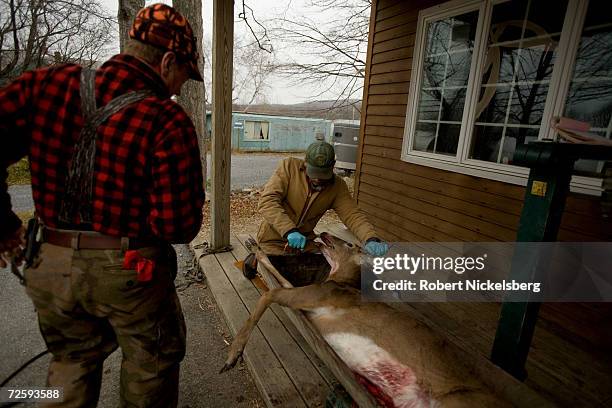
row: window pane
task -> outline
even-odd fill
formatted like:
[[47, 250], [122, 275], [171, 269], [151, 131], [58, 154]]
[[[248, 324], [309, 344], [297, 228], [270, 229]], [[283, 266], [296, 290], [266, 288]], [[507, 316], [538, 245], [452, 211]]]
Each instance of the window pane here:
[[[519, 50], [514, 48], [506, 47], [499, 47], [490, 47], [488, 50], [489, 53], [493, 53], [492, 59], [499, 59], [501, 65], [499, 71], [498, 79], [496, 81], [495, 75], [494, 66], [491, 67], [491, 71], [487, 77], [488, 82], [492, 84], [498, 83], [511, 84], [513, 79], [517, 60], [519, 59]], [[493, 78], [489, 78], [492, 74]]]
[[472, 52], [470, 51], [461, 51], [450, 54], [447, 59], [448, 62], [445, 75], [446, 81], [445, 86], [466, 86], [467, 84], [471, 64]]
[[244, 138], [247, 139], [253, 139], [254, 137], [254, 122], [250, 121], [245, 121], [244, 130]]
[[244, 132], [244, 139], [257, 140], [269, 140], [269, 126], [268, 122], [250, 121], [245, 121]]
[[423, 86], [427, 88], [432, 88], [430, 87], [438, 88], [444, 85], [446, 62], [446, 56], [435, 56], [431, 57], [426, 57], [424, 62], [423, 73]]
[[500, 158], [500, 162], [504, 164], [512, 164], [513, 156], [516, 146], [538, 140], [539, 129], [519, 127], [507, 127], [505, 132], [503, 146]]
[[487, 62], [491, 63], [486, 73], [483, 77], [483, 83], [496, 84], [509, 84], [515, 82], [536, 81], [546, 83], [549, 81], [552, 75], [556, 54], [556, 45], [558, 44], [559, 36], [549, 40], [537, 39], [531, 39], [518, 43], [521, 47], [517, 48], [502, 46], [491, 46], [487, 51]]
[[439, 117], [440, 110], [441, 90], [435, 89], [430, 90], [423, 90], [419, 101], [418, 116], [418, 120], [432, 120], [437, 121]]
[[[510, 85], [505, 86], [489, 87], [481, 87], [481, 93], [480, 97], [481, 101], [477, 107], [477, 122], [494, 123], [499, 123], [503, 124], [505, 120], [510, 92]], [[489, 100], [487, 104], [481, 102]]]
[[[609, 10], [609, 1], [597, 0], [591, 0], [589, 5], [575, 63], [575, 67], [566, 101], [564, 116], [591, 123], [591, 132], [607, 138], [611, 138], [612, 128], [612, 51], [612, 16]], [[602, 162], [591, 160], [578, 160], [575, 166], [575, 170], [588, 173], [600, 173], [604, 167]]]
[[[606, 129], [611, 125], [612, 101], [612, 52], [612, 18], [605, 8], [605, 2], [599, 1], [590, 2], [576, 61], [575, 68], [566, 102], [565, 115], [572, 118], [589, 122], [596, 129]], [[609, 132], [605, 135], [610, 138]]]
[[417, 123], [413, 145], [414, 150], [422, 151], [426, 151], [433, 152], [433, 145], [435, 141], [437, 126], [437, 124], [433, 123]]
[[456, 155], [461, 125], [447, 124], [440, 124], [437, 140], [435, 147], [434, 152], [439, 153], [445, 154]]
[[269, 123], [267, 122], [262, 122], [262, 139], [268, 140], [269, 138]]
[[475, 159], [506, 164], [512, 164], [513, 156], [516, 146], [537, 140], [539, 131], [538, 129], [519, 127], [487, 126], [477, 125], [475, 128], [475, 136], [477, 141], [471, 154]]
[[549, 83], [553, 70], [561, 31], [567, 6], [567, 0], [514, 0], [494, 5], [480, 95], [476, 111], [476, 119], [471, 145], [471, 158], [499, 163], [510, 163], [516, 145], [524, 143], [526, 139], [525, 134], [538, 134], [549, 88]]
[[515, 67], [516, 73], [516, 81], [520, 82], [525, 81], [532, 81], [545, 82], [549, 81], [552, 75], [556, 54], [556, 48], [560, 37], [556, 36], [549, 39], [534, 39], [523, 41]]
[[[460, 15], [429, 23], [426, 29], [426, 41], [423, 59], [421, 87], [418, 93], [416, 130], [413, 145], [414, 150], [448, 154], [456, 154], [461, 123], [465, 102], [465, 97], [472, 59], [472, 52], [478, 15], [477, 11]], [[456, 123], [438, 123], [442, 121]], [[436, 148], [440, 142], [441, 149]], [[438, 138], [444, 138], [443, 142]]]
[[[520, 40], [522, 31], [522, 23], [525, 18], [528, 1], [526, 0], [515, 0], [502, 3], [497, 5], [493, 8], [492, 19], [492, 25], [490, 33], [490, 38], [492, 43]], [[514, 23], [516, 22], [521, 22], [518, 24]]]
[[464, 50], [471, 49], [473, 45], [473, 41], [475, 37], [475, 32], [477, 24], [478, 13], [468, 13], [456, 17], [453, 19], [451, 41], [451, 50]]
[[445, 121], [455, 121], [461, 123], [465, 101], [466, 88], [452, 88], [444, 90], [444, 95], [442, 101], [442, 106], [440, 120]]
[[515, 85], [512, 89], [512, 100], [507, 122], [509, 124], [540, 125], [548, 92], [548, 85], [536, 83], [532, 85]]
[[474, 127], [473, 140], [471, 154], [471, 158], [487, 161], [497, 162], [500, 141], [502, 136], [503, 126], [487, 126], [477, 125]]
[[516, 146], [537, 140], [538, 138], [539, 129], [523, 127], [497, 126], [492, 126], [476, 125], [474, 128], [474, 138], [476, 142], [472, 144], [472, 150], [469, 156], [474, 159], [505, 164], [512, 164], [512, 160]]
[[566, 0], [541, 0], [533, 1], [528, 13], [527, 23], [525, 29], [526, 32], [524, 38], [537, 37], [544, 35], [558, 35], [561, 33], [568, 1]]
[[436, 21], [428, 25], [427, 38], [428, 43], [426, 47], [426, 55], [434, 55], [446, 52], [448, 49], [448, 45], [451, 26], [451, 18], [446, 20]]
[[612, 80], [586, 80], [588, 81], [572, 82], [566, 103], [566, 109], [565, 116], [590, 123], [595, 134], [599, 130], [604, 132], [604, 136], [609, 137], [605, 132], [612, 122]]

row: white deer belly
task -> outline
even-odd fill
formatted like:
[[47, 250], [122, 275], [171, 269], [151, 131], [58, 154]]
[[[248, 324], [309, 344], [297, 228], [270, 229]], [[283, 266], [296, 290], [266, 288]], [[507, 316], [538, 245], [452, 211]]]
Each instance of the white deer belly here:
[[344, 362], [353, 370], [380, 388], [386, 395], [392, 399], [396, 408], [416, 408], [435, 407], [439, 405], [425, 393], [418, 385], [414, 371], [399, 362], [391, 355], [367, 337], [345, 332], [335, 332], [323, 336], [326, 340]]

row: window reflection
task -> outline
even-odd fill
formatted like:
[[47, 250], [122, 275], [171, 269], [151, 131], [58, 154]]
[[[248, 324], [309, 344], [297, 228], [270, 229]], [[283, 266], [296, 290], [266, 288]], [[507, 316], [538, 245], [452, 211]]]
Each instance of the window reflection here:
[[464, 107], [467, 86], [471, 63], [478, 13], [475, 11], [430, 23], [427, 27], [426, 36], [427, 41], [422, 70], [422, 80], [417, 107], [417, 120], [415, 136], [412, 148], [418, 151], [424, 151], [452, 155], [456, 154]]
[[[612, 17], [609, 11], [609, 2], [600, 0], [591, 0], [589, 5], [575, 63], [575, 67], [566, 101], [564, 116], [591, 123], [591, 131], [604, 137], [611, 138], [612, 130], [612, 51]], [[600, 173], [603, 168], [603, 162], [580, 160], [575, 168], [582, 171]]]
[[526, 1], [521, 0], [502, 3], [494, 6], [488, 42], [487, 52], [479, 98], [476, 108], [476, 121], [474, 125], [470, 154], [470, 158], [498, 163], [511, 164], [515, 148], [538, 135], [554, 66], [559, 38], [563, 23], [567, 2], [554, 0]]

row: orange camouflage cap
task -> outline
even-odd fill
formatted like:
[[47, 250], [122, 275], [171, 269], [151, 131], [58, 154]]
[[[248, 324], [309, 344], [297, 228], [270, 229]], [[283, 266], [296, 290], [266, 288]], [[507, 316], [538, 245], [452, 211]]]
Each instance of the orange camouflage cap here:
[[187, 63], [190, 70], [190, 78], [199, 81], [203, 81], [197, 64], [199, 56], [198, 57], [196, 38], [190, 25], [186, 18], [172, 7], [161, 3], [157, 3], [144, 8], [137, 13], [129, 33], [130, 38], [176, 53], [178, 59]]

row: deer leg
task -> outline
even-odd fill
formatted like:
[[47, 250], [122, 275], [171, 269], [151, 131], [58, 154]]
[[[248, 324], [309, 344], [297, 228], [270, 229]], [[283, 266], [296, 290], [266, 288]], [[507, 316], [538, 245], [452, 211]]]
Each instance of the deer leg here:
[[272, 303], [273, 291], [278, 289], [273, 289], [263, 294], [259, 300], [254, 311], [236, 335], [233, 340], [228, 353], [228, 356], [224, 365], [220, 371], [220, 373], [227, 371], [235, 366], [238, 360], [242, 355], [251, 333], [255, 327], [257, 323], [271, 303]]
[[250, 238], [245, 242], [246, 247], [251, 251], [254, 252], [259, 263], [266, 267], [270, 272], [279, 282], [283, 288], [293, 288], [293, 286], [272, 264], [269, 259], [267, 255], [261, 248], [257, 242], [254, 239]]
[[238, 360], [242, 355], [251, 333], [266, 310], [271, 304], [276, 303], [294, 309], [308, 309], [320, 306], [322, 301], [326, 298], [327, 291], [318, 284], [303, 287], [293, 288], [276, 288], [264, 293], [260, 298], [252, 314], [234, 338], [229, 350], [227, 359], [220, 373], [233, 368]]
[[293, 288], [293, 285], [274, 267], [266, 254], [259, 248], [256, 252], [256, 256], [259, 262], [268, 269], [268, 270], [279, 282], [283, 288]]

